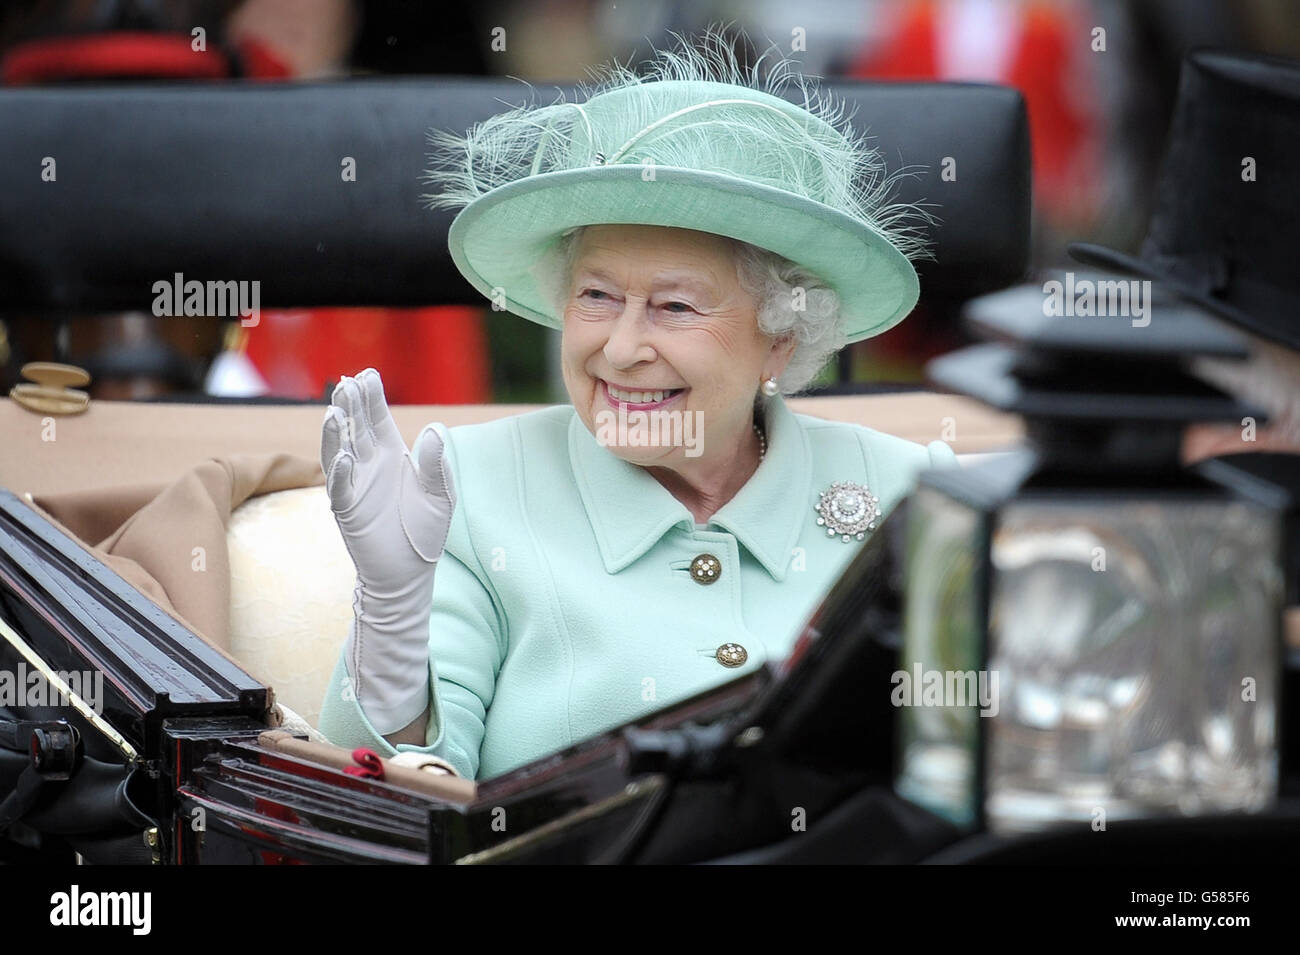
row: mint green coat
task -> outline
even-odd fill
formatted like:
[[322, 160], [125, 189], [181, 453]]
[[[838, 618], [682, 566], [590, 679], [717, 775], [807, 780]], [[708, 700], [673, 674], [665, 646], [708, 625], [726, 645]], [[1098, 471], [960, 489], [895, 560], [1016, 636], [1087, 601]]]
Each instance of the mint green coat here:
[[[440, 426], [458, 497], [445, 552], [437, 567], [430, 620], [430, 680], [433, 710], [425, 747], [399, 746], [445, 758], [467, 778], [488, 778], [732, 679], [788, 654], [807, 617], [861, 545], [826, 537], [813, 506], [835, 480], [867, 484], [886, 514], [909, 492], [919, 469], [956, 464], [955, 454], [939, 440], [926, 447], [866, 428], [792, 413], [779, 397], [767, 400], [767, 456], [750, 480], [704, 527], [647, 472], [604, 449], [568, 404], [452, 430]], [[391, 757], [396, 751], [373, 729], [350, 691], [345, 661], [341, 653], [320, 716], [320, 730], [339, 746], [366, 746]], [[699, 584], [689, 570], [699, 554], [714, 554], [721, 566], [715, 582]], [[738, 669], [720, 664], [717, 649], [728, 642], [741, 645], [749, 657]]]

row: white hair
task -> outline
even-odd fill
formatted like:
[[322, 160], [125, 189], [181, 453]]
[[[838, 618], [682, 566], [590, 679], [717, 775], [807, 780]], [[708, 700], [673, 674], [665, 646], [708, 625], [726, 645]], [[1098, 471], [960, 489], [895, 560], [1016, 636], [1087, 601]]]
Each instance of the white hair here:
[[1288, 444], [1300, 447], [1300, 353], [1233, 326], [1234, 331], [1246, 340], [1251, 352], [1249, 359], [1239, 361], [1215, 358], [1198, 358], [1193, 361], [1192, 369], [1195, 374], [1237, 398], [1261, 406], [1269, 413], [1268, 427]]
[[[785, 371], [777, 378], [781, 394], [794, 394], [806, 388], [826, 364], [848, 342], [839, 320], [840, 297], [829, 285], [807, 269], [773, 252], [739, 240], [727, 238], [732, 246], [739, 285], [755, 299], [757, 324], [761, 332], [774, 339], [793, 338], [797, 344]], [[562, 317], [568, 298], [573, 267], [579, 238], [586, 225], [564, 233], [533, 270], [534, 277], [547, 291], [558, 316]]]

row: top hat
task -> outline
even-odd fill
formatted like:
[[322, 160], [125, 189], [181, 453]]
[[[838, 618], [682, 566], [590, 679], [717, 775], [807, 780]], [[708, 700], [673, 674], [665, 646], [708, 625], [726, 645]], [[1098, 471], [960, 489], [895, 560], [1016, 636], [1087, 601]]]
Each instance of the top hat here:
[[452, 259], [468, 281], [487, 296], [503, 295], [507, 310], [556, 329], [563, 321], [535, 268], [560, 236], [584, 224], [636, 224], [678, 227], [732, 237], [784, 256], [815, 274], [839, 294], [842, 330], [851, 342], [883, 332], [905, 318], [917, 301], [920, 286], [908, 256], [923, 254], [924, 215], [914, 206], [889, 203], [895, 177], [886, 172], [882, 158], [847, 126], [843, 108], [797, 79], [804, 106], [772, 94], [794, 77], [784, 64], [759, 83], [756, 69], [742, 71], [720, 35], [709, 33], [702, 52], [683, 43], [677, 51], [660, 51], [647, 77], [615, 65], [604, 82], [582, 102], [519, 107], [479, 123], [464, 136], [439, 130], [430, 136], [440, 163], [425, 177], [442, 189], [429, 197], [431, 207], [462, 207], [447, 236]]
[[1156, 187], [1153, 214], [1137, 257], [1089, 243], [1073, 243], [1068, 251], [1079, 261], [1138, 274], [1164, 283], [1179, 294], [1251, 332], [1294, 349], [1300, 349], [1300, 272], [1294, 260], [1300, 237], [1300, 186], [1294, 153], [1300, 141], [1300, 63], [1278, 57], [1197, 50], [1184, 60], [1168, 146]]

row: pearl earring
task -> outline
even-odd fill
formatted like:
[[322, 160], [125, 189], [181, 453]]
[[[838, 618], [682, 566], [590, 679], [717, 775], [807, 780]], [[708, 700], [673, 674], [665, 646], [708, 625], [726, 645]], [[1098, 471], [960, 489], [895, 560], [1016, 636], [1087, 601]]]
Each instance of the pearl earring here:
[[769, 398], [775, 396], [779, 390], [779, 386], [775, 378], [769, 377], [762, 382], [761, 389], [762, 393]]

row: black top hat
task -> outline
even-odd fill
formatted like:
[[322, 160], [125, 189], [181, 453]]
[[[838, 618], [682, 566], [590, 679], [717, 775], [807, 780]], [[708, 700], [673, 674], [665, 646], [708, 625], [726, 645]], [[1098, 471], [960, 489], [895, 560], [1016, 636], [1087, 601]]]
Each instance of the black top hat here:
[[1295, 255], [1300, 243], [1300, 185], [1295, 151], [1300, 147], [1300, 62], [1269, 56], [1197, 50], [1184, 60], [1168, 146], [1154, 196], [1154, 210], [1139, 257], [1091, 244], [1074, 242], [1068, 251], [1080, 261], [1139, 274], [1163, 282], [1178, 293], [1247, 330], [1294, 349], [1300, 349], [1300, 274]]

